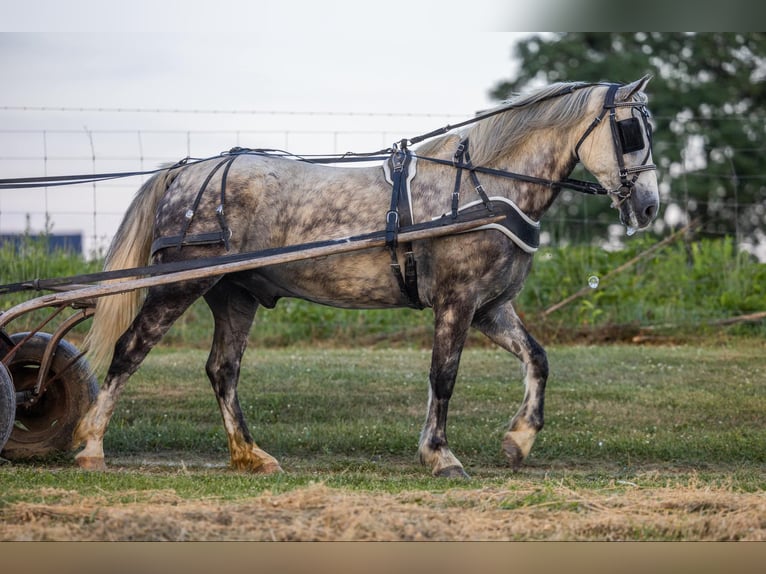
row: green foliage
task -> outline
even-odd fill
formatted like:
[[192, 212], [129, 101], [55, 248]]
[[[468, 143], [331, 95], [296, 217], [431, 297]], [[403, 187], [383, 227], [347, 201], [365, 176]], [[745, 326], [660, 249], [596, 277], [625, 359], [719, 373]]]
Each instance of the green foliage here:
[[[618, 273], [607, 275], [656, 243], [651, 236], [644, 234], [633, 238], [620, 251], [610, 251], [594, 246], [573, 245], [542, 248], [535, 258], [533, 269], [516, 304], [531, 331], [544, 343], [571, 340], [573, 333], [622, 326], [634, 331], [642, 327], [669, 326], [666, 332], [680, 336], [719, 331], [711, 322], [744, 314], [766, 311], [766, 265], [756, 262], [747, 253], [737, 250], [733, 238], [705, 239], [689, 243], [680, 240]], [[432, 312], [406, 309], [361, 311], [331, 308], [297, 300], [284, 299], [273, 309], [260, 309], [251, 336], [255, 347], [281, 347], [295, 345], [429, 347], [432, 339]], [[21, 258], [8, 245], [0, 249], [0, 284], [38, 278], [66, 276], [98, 270], [99, 262], [85, 262], [81, 257], [62, 252], [48, 254], [43, 239], [28, 238]], [[203, 300], [199, 300], [171, 329], [162, 344], [208, 348], [212, 335], [212, 316]], [[36, 326], [50, 311], [45, 309], [17, 319], [7, 332], [19, 332]], [[586, 287], [590, 276], [599, 277], [599, 285], [559, 310], [543, 316], [545, 310]], [[764, 336], [766, 324], [761, 321], [726, 327], [729, 333]], [[1, 309], [5, 309], [30, 298], [29, 292], [3, 296]], [[75, 342], [88, 326], [86, 322], [71, 334]], [[471, 341], [485, 343], [484, 337], [476, 335]]]
[[[546, 343], [571, 340], [573, 334], [619, 326], [628, 327], [628, 334], [644, 327], [663, 327], [677, 337], [694, 337], [701, 334], [712, 334], [721, 328], [710, 325], [714, 321], [766, 310], [766, 266], [736, 248], [733, 238], [703, 239], [693, 242], [678, 241], [631, 267], [605, 280], [606, 275], [657, 243], [652, 236], [645, 234], [629, 240], [621, 251], [609, 251], [595, 246], [581, 245], [542, 248], [535, 257], [534, 266], [516, 303], [530, 330]], [[332, 346], [429, 346], [433, 332], [431, 311], [393, 310], [358, 311], [325, 307], [297, 300], [283, 300], [274, 310], [259, 310], [252, 336], [256, 347], [276, 347], [292, 345], [321, 344]], [[196, 342], [208, 346], [212, 325], [209, 311], [200, 301], [169, 335], [173, 343]], [[573, 302], [543, 319], [542, 312], [587, 286], [591, 275], [601, 278], [599, 286]], [[766, 334], [766, 321], [727, 326], [728, 333], [761, 336]], [[486, 340], [477, 335], [472, 341], [482, 344]]]
[[[750, 233], [764, 225], [763, 205], [766, 200], [762, 160], [766, 139], [764, 112], [766, 105], [766, 33], [576, 32], [532, 36], [516, 44], [515, 54], [521, 62], [514, 78], [497, 84], [492, 96], [503, 99], [534, 84], [562, 81], [603, 81], [630, 82], [648, 73], [655, 76], [648, 89], [655, 126], [654, 155], [660, 179], [671, 192], [670, 201], [680, 205], [694, 218], [703, 219], [705, 232], [717, 236], [724, 233]], [[570, 237], [581, 238], [593, 232], [605, 238], [607, 220], [602, 216], [609, 208], [602, 202], [584, 202], [565, 196], [551, 210], [562, 215]], [[576, 223], [587, 219], [600, 225], [577, 227]]]
[[0, 284], [25, 281], [40, 278], [62, 277], [95, 270], [100, 266], [99, 262], [87, 263], [82, 257], [63, 250], [56, 250], [50, 251], [47, 237], [44, 233], [37, 236], [26, 234], [17, 246], [10, 242], [0, 245]]
[[[584, 246], [571, 246], [559, 248], [545, 248], [536, 256], [534, 268], [517, 303], [517, 307], [529, 316], [528, 325], [534, 330], [534, 316], [585, 287], [591, 274], [602, 279], [597, 288], [563, 308], [550, 314], [549, 319], [560, 327], [594, 327], [612, 325], [654, 326], [671, 325], [681, 332], [705, 331], [705, 325], [721, 319], [766, 310], [766, 266], [755, 261], [746, 253], [737, 250], [731, 237], [717, 240], [703, 239], [693, 243], [679, 241], [664, 248], [654, 255], [606, 279], [608, 273], [647, 249], [655, 242], [652, 237], [645, 236], [631, 240], [623, 251], [615, 252]], [[766, 330], [762, 322], [749, 326], [739, 326], [739, 331], [763, 335]]]

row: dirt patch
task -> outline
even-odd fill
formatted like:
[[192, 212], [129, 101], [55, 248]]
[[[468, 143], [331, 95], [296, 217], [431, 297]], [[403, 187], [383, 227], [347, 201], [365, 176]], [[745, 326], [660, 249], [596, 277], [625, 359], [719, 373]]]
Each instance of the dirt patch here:
[[[53, 489], [44, 493], [45, 503], [9, 503], [0, 510], [0, 540], [115, 541], [236, 541], [275, 541], [536, 540], [766, 540], [766, 496], [705, 487], [644, 489], [631, 487], [599, 492], [576, 492], [566, 487], [488, 488], [473, 490], [454, 489], [439, 493], [411, 492], [397, 494], [352, 492], [318, 484], [281, 494], [266, 494], [236, 502], [214, 500], [186, 501], [170, 490], [133, 493], [136, 501], [115, 503], [102, 496], [83, 496], [75, 492]], [[129, 500], [132, 493], [121, 493], [121, 500]]]

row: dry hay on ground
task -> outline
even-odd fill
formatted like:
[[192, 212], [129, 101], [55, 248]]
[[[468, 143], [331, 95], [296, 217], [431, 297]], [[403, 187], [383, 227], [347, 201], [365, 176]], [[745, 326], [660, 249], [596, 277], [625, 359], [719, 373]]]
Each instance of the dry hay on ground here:
[[766, 495], [762, 493], [738, 493], [722, 487], [644, 488], [628, 486], [597, 492], [572, 490], [563, 486], [463, 489], [453, 489], [443, 492], [372, 493], [334, 489], [318, 483], [309, 487], [278, 494], [268, 493], [241, 501], [203, 500], [192, 501], [180, 498], [172, 491], [122, 493], [118, 503], [103, 496], [83, 496], [75, 492], [53, 489], [42, 493], [46, 503], [9, 503], [0, 509], [0, 540], [119, 541], [185, 540], [190, 541], [338, 541], [342, 540], [371, 541], [437, 540], [441, 541], [538, 540], [766, 540]]

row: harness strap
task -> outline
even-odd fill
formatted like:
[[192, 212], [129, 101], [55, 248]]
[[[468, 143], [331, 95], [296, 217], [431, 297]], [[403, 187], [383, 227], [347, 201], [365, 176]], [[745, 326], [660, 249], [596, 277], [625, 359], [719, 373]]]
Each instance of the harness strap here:
[[230, 248], [229, 239], [231, 236], [231, 232], [227, 224], [224, 211], [226, 187], [227, 180], [229, 171], [234, 161], [239, 156], [235, 155], [227, 162], [222, 175], [222, 179], [220, 195], [220, 202], [216, 210], [216, 215], [218, 219], [224, 239], [225, 250], [228, 252]]
[[[202, 184], [195, 198], [192, 208], [188, 209], [185, 214], [185, 220], [179, 235], [158, 238], [152, 244], [150, 253], [152, 257], [157, 251], [175, 246], [180, 251], [184, 246], [217, 244], [223, 243], [227, 252], [230, 248], [231, 231], [227, 224], [224, 211], [226, 187], [229, 171], [234, 161], [239, 157], [240, 153], [233, 153], [229, 157], [219, 162], [208, 174]], [[224, 164], [222, 176], [219, 204], [215, 211], [221, 231], [188, 235], [188, 230], [199, 206], [203, 195], [213, 177]]]
[[151, 246], [150, 256], [154, 256], [159, 251], [167, 248], [176, 247], [180, 249], [185, 246], [196, 246], [217, 244], [221, 244], [225, 245], [228, 251], [229, 240], [231, 236], [231, 231], [227, 228], [226, 230], [182, 236], [178, 235], [162, 237], [155, 239]]
[[419, 160], [445, 165], [451, 166], [457, 169], [469, 169], [474, 172], [541, 185], [546, 187], [559, 188], [566, 188], [583, 193], [593, 195], [607, 195], [609, 192], [599, 184], [595, 182], [577, 180], [569, 178], [561, 180], [555, 181], [482, 166], [470, 166], [464, 163], [456, 163], [455, 160], [448, 160], [426, 156], [416, 155]]
[[[502, 220], [495, 223], [478, 227], [470, 231], [476, 231], [488, 229], [493, 229], [501, 232], [505, 235], [524, 251], [531, 254], [539, 249], [540, 239], [540, 223], [530, 218], [512, 201], [503, 197], [491, 197], [488, 201], [493, 214], [505, 216]], [[487, 207], [481, 199], [463, 206], [459, 209], [457, 221], [475, 218], [483, 216], [487, 217]], [[456, 221], [451, 214], [446, 213], [440, 217], [434, 218], [433, 221]]]
[[491, 213], [493, 210], [492, 205], [482, 185], [479, 181], [476, 167], [472, 164], [469, 151], [469, 142], [468, 138], [464, 138], [459, 144], [453, 158], [452, 164], [456, 170], [456, 178], [452, 196], [451, 210], [452, 218], [456, 220], [458, 212], [462, 174], [463, 169], [468, 170], [470, 178], [475, 190], [480, 197], [482, 202], [487, 210]]
[[179, 250], [181, 247], [185, 237], [201, 201], [202, 196], [214, 174], [230, 159], [225, 159], [220, 162], [210, 171], [200, 187], [192, 207], [185, 212], [185, 220], [180, 233], [181, 241], [178, 245]]
[[609, 110], [610, 124], [610, 128], [614, 144], [616, 149], [616, 153], [620, 178], [622, 186], [631, 189], [638, 176], [637, 172], [631, 182], [627, 178], [627, 173], [625, 169], [624, 156], [624, 151], [622, 148], [622, 142], [618, 128], [616, 118], [616, 108], [614, 100], [617, 89], [617, 86], [610, 86], [605, 99], [604, 108]]
[[391, 178], [393, 182], [390, 208], [386, 216], [386, 244], [391, 257], [391, 269], [401, 292], [411, 307], [418, 309], [424, 308], [419, 298], [417, 283], [417, 265], [412, 248], [412, 242], [407, 242], [402, 245], [405, 252], [405, 269], [403, 274], [397, 253], [398, 241], [398, 233], [401, 226], [408, 227], [413, 224], [406, 184], [409, 166], [412, 158], [411, 153], [403, 143], [402, 147], [394, 151], [390, 159], [392, 166]]
[[[641, 172], [656, 170], [656, 165], [648, 163], [651, 152], [651, 126], [647, 120], [646, 113], [641, 103], [633, 102], [615, 102], [615, 97], [620, 85], [614, 84], [609, 84], [602, 109], [598, 116], [594, 119], [575, 145], [574, 152], [575, 158], [580, 162], [579, 149], [586, 139], [608, 114], [611, 134], [615, 148], [616, 159], [618, 164], [618, 173], [620, 180], [620, 187], [615, 190], [606, 190], [606, 194], [614, 194], [615, 205], [625, 201], [630, 195]], [[643, 115], [643, 125], [650, 145], [640, 166], [625, 168], [624, 155], [629, 152], [638, 151], [644, 147], [643, 136], [640, 131], [639, 121], [636, 117], [618, 122], [616, 118], [616, 110], [620, 107], [638, 108]], [[626, 134], [623, 130], [632, 128], [631, 139], [640, 139], [640, 148], [636, 141], [626, 141]], [[623, 122], [630, 122], [629, 127], [622, 127]], [[630, 174], [634, 176], [629, 179]]]
[[464, 161], [465, 152], [468, 141], [466, 139], [460, 141], [453, 158], [453, 162], [452, 163], [456, 169], [456, 177], [452, 195], [451, 210], [452, 218], [456, 220], [458, 212], [460, 188], [463, 168], [469, 166]]
[[488, 211], [492, 213], [492, 205], [481, 184], [471, 161], [466, 140], [466, 147], [464, 153], [465, 161], [468, 166], [469, 174], [475, 190], [477, 192]]
[[611, 84], [608, 89], [605, 102], [598, 116], [594, 119], [575, 145], [574, 152], [575, 158], [580, 162], [579, 153], [579, 148], [591, 133], [600, 123], [609, 110], [608, 104], [613, 104], [616, 92], [619, 86], [615, 84]]

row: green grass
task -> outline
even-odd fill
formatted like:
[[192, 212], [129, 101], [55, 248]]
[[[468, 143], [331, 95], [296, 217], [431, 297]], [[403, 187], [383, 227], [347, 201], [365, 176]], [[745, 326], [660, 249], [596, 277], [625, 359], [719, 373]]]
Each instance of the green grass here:
[[[557, 346], [550, 351], [551, 375], [546, 404], [546, 424], [528, 460], [528, 471], [566, 469], [610, 479], [650, 465], [696, 472], [733, 473], [745, 488], [758, 490], [766, 457], [763, 340], [764, 322], [710, 334], [703, 321], [766, 308], [766, 267], [735, 251], [730, 239], [674, 244], [609, 280], [541, 323], [539, 313], [583, 286], [589, 274], [603, 275], [653, 244], [649, 237], [632, 240], [624, 252], [612, 253], [590, 247], [543, 248], [517, 305], [533, 332], [547, 345], [558, 339], [559, 329], [595, 328], [613, 323], [645, 325], [678, 320], [677, 337], [700, 344], [662, 347], [622, 346]], [[414, 458], [426, 403], [431, 311], [347, 311], [288, 300], [258, 314], [240, 385], [243, 408], [258, 442], [298, 475], [262, 481], [274, 487], [275, 481], [342, 480], [358, 485], [433, 484]], [[225, 466], [228, 452], [218, 409], [203, 370], [211, 329], [210, 313], [200, 301], [176, 325], [129, 384], [106, 436], [107, 456], [134, 464], [148, 453], [161, 453], [199, 473], [201, 460]], [[507, 475], [499, 445], [505, 426], [522, 399], [521, 373], [518, 361], [472, 337], [451, 406], [449, 439], [470, 474], [485, 480], [503, 480]], [[42, 239], [28, 238], [22, 259], [7, 246], [0, 250], [2, 282], [67, 275], [94, 270], [98, 265], [63, 253], [47, 254]], [[37, 314], [14, 324], [9, 332], [24, 330], [39, 321]], [[4, 296], [5, 308], [29, 295]], [[85, 481], [64, 463], [61, 474]]]
[[507, 485], [516, 477], [543, 485], [552, 478], [573, 488], [598, 489], [613, 487], [618, 480], [652, 487], [696, 481], [752, 492], [766, 490], [766, 360], [762, 343], [729, 346], [679, 347], [555, 347], [550, 350], [551, 374], [546, 400], [546, 423], [524, 468], [517, 476], [510, 473], [499, 450], [504, 428], [523, 396], [518, 363], [505, 353], [477, 348], [466, 351], [450, 412], [449, 443], [474, 479], [467, 483], [434, 479], [416, 460], [417, 439], [425, 412], [429, 353], [421, 350], [262, 350], [248, 354], [239, 389], [243, 408], [257, 443], [281, 460], [286, 475], [255, 478], [229, 470], [225, 436], [216, 402], [203, 371], [205, 353], [193, 350], [156, 350], [130, 382], [120, 401], [105, 439], [107, 462], [120, 471], [92, 475], [75, 470], [69, 457], [3, 466], [4, 501], [36, 498], [35, 489], [51, 485], [88, 494], [97, 490], [118, 496], [121, 491], [172, 489], [181, 497], [243, 498], [268, 490], [272, 492], [302, 487], [316, 480], [338, 488], [384, 492]]

